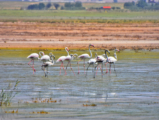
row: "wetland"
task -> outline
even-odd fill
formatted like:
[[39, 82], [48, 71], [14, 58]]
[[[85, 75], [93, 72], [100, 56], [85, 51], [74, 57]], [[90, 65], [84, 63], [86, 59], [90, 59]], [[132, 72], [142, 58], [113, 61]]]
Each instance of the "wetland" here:
[[[8, 107], [4, 105], [0, 107], [0, 119], [38, 119], [60, 119], [109, 119], [113, 120], [117, 119], [121, 120], [125, 119], [136, 120], [142, 119], [147, 120], [158, 120], [159, 118], [159, 79], [159, 65], [158, 61], [159, 57], [159, 49], [150, 50], [136, 50], [136, 51], [127, 49], [117, 52], [118, 60], [116, 63], [116, 67], [117, 77], [112, 67], [112, 72], [106, 74], [105, 66], [103, 78], [100, 71], [98, 71], [96, 76], [94, 79], [91, 66], [88, 71], [87, 77], [85, 77], [82, 64], [84, 63], [80, 62], [80, 66], [81, 74], [77, 74], [78, 70], [77, 63], [78, 59], [72, 60], [72, 67], [76, 75], [74, 75], [68, 66], [66, 77], [63, 70], [59, 76], [60, 63], [55, 63], [55, 65], [49, 68], [49, 72], [48, 77], [44, 77], [44, 73], [41, 69], [42, 61], [34, 60], [36, 72], [34, 75], [32, 69], [28, 65], [29, 60], [27, 56], [32, 53], [37, 53], [40, 51], [36, 49], [1, 49], [0, 52], [0, 90], [5, 89], [3, 91], [16, 93]], [[48, 54], [52, 51], [56, 58], [66, 54], [65, 50], [44, 50], [45, 54]], [[70, 50], [70, 54], [76, 53], [79, 55], [83, 53], [89, 53], [88, 50], [74, 50]], [[104, 53], [104, 50], [96, 50], [92, 50], [93, 58], [96, 51], [99, 55]], [[8, 86], [14, 86], [18, 79], [19, 82], [15, 89], [8, 89]], [[113, 56], [114, 51], [112, 49], [109, 56]], [[66, 67], [67, 62], [63, 63]]]

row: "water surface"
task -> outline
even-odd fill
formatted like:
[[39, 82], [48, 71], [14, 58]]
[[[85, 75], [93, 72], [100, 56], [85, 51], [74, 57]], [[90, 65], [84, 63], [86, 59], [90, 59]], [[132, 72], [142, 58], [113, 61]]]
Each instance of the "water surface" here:
[[[89, 68], [88, 73], [86, 78], [83, 69], [83, 62], [80, 63], [80, 70], [81, 72], [78, 76], [77, 60], [72, 61], [72, 65], [74, 72], [75, 70], [75, 77], [69, 67], [68, 67], [66, 76], [64, 76], [64, 70], [59, 76], [60, 63], [56, 63], [53, 67], [49, 67], [49, 73], [48, 77], [44, 77], [44, 73], [41, 69], [42, 62], [35, 60], [35, 66], [36, 72], [34, 75], [31, 68], [27, 65], [29, 61], [26, 57], [30, 54], [35, 52], [38, 53], [38, 50], [13, 50], [1, 49], [0, 52], [0, 89], [7, 90], [8, 85], [10, 84], [14, 85], [17, 80], [20, 81], [17, 88], [14, 92], [18, 93], [12, 100], [11, 106], [7, 107], [1, 107], [0, 114], [0, 119], [45, 119], [106, 119], [119, 120], [127, 119], [134, 120], [138, 119], [151, 120], [159, 120], [159, 73], [159, 50], [151, 50], [153, 51], [143, 50], [137, 51], [127, 50], [121, 51], [117, 53], [118, 59], [116, 63], [116, 67], [117, 77], [113, 69], [112, 65], [112, 74], [106, 73], [105, 67], [103, 78], [99, 69], [95, 79], [93, 78], [92, 67]], [[56, 56], [56, 60], [59, 56], [67, 55], [65, 51], [47, 50], [43, 52], [47, 53], [52, 52]], [[79, 51], [73, 50], [69, 53], [75, 53], [79, 54], [85, 53], [89, 53], [89, 51]], [[96, 51], [92, 51], [93, 55], [97, 52], [99, 55], [104, 53], [103, 50], [96, 50]], [[50, 99], [57, 102], [49, 102], [41, 103], [41, 101], [46, 99]], [[13, 111], [18, 109], [18, 113], [4, 113], [7, 111]], [[49, 112], [46, 114], [39, 114], [40, 111], [44, 111]], [[114, 51], [111, 51], [110, 57], [112, 56]], [[67, 62], [64, 62], [65, 66], [66, 66]], [[34, 101], [38, 101], [38, 103], [34, 103]], [[97, 106], [90, 106], [94, 104]]]

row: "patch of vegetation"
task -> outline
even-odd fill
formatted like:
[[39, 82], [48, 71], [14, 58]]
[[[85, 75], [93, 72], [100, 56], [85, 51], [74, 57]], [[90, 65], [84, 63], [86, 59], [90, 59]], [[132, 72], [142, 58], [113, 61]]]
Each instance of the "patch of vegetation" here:
[[19, 82], [18, 80], [17, 80], [13, 88], [11, 84], [7, 85], [9, 86], [4, 90], [3, 88], [0, 94], [0, 106], [6, 105], [4, 106], [10, 106], [11, 100], [19, 93], [15, 92], [14, 92], [17, 88], [17, 86]]
[[53, 4], [56, 10], [61, 6], [57, 3], [55, 3]]
[[33, 4], [28, 6], [27, 9], [30, 10], [41, 10], [45, 9], [45, 4], [44, 3], [40, 3], [38, 4]]
[[84, 10], [86, 8], [82, 6], [82, 2], [76, 1], [78, 2], [72, 3], [69, 2], [64, 4], [64, 7], [60, 8], [63, 10], [63, 9], [68, 10]]
[[113, 19], [107, 19], [109, 20], [105, 19], [38, 19], [40, 20], [34, 19], [17, 19], [19, 20], [15, 19], [0, 19], [0, 22], [14, 22], [12, 23], [20, 21], [23, 22], [30, 22], [45, 23], [72, 23], [70, 24], [79, 23], [85, 23], [83, 24], [88, 23], [105, 23], [112, 24], [116, 23], [121, 25], [124, 24], [131, 24], [136, 23], [134, 24], [139, 23], [139, 24], [146, 23], [155, 23], [155, 24], [159, 23], [159, 20], [131, 20], [127, 19], [129, 20], [115, 19], [117, 20]]
[[139, 0], [136, 4], [133, 0], [133, 2], [128, 2], [124, 3], [124, 7], [125, 9], [129, 9], [133, 11], [146, 10], [159, 10], [159, 4], [157, 3], [146, 3], [146, 1], [144, 0]]
[[135, 12], [137, 11], [127, 12], [122, 12], [121, 10], [113, 11], [107, 11], [107, 13], [103, 12], [93, 11], [77, 10], [71, 11], [73, 10], [59, 10], [55, 11], [51, 10], [35, 10], [31, 12], [28, 10], [0, 10], [0, 19], [6, 18], [11, 19], [33, 19], [37, 20], [37, 21], [42, 19], [46, 19], [46, 17], [51, 20], [54, 19], [102, 19], [100, 20], [105, 19], [158, 19], [159, 17], [158, 11], [141, 11]]

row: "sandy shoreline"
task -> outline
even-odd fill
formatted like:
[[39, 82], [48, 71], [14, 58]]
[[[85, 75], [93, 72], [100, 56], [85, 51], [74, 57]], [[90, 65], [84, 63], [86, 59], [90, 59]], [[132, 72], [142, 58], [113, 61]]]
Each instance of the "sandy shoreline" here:
[[123, 25], [119, 27], [119, 25], [117, 24], [113, 26], [106, 24], [95, 23], [89, 24], [58, 24], [52, 23], [54, 24], [48, 23], [10, 23], [4, 22], [6, 23], [1, 23], [0, 30], [0, 48], [24, 48], [28, 49], [32, 48], [39, 49], [62, 49], [66, 46], [70, 48], [71, 49], [87, 49], [90, 43], [94, 45], [96, 50], [97, 49], [112, 49], [116, 47], [120, 49], [159, 49], [159, 27], [157, 24], [156, 26], [152, 23], [146, 26], [132, 24], [134, 25], [126, 25], [128, 26]]
[[82, 42], [78, 41], [72, 42], [19, 42], [15, 41], [17, 42], [11, 42], [3, 43], [5, 42], [0, 42], [0, 48], [26, 48], [45, 49], [62, 49], [67, 46], [68, 47], [71, 49], [87, 49], [89, 44], [91, 43], [92, 44], [95, 46], [95, 49], [106, 49], [104, 48], [113, 49], [115, 47], [119, 48], [120, 49], [158, 49], [159, 47], [159, 41], [100, 41], [100, 43], [97, 42], [99, 41], [90, 41], [92, 42], [86, 41]]

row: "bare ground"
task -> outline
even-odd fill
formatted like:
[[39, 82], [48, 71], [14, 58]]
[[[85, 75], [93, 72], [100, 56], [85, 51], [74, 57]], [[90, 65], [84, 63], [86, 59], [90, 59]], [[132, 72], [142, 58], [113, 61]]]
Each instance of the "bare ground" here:
[[159, 49], [159, 24], [152, 23], [136, 24], [115, 24], [93, 23], [89, 23], [85, 24], [79, 23], [74, 24], [72, 23], [39, 23], [33, 22], [35, 23], [29, 22], [30, 23], [24, 22], [19, 22], [15, 23], [7, 22], [1, 22], [0, 25], [0, 48], [25, 48], [48, 49], [61, 49], [65, 47], [66, 46], [70, 48], [71, 49], [83, 49], [88, 48], [88, 44], [90, 44], [90, 43], [94, 45], [96, 49], [112, 49], [116, 47], [120, 49]]

